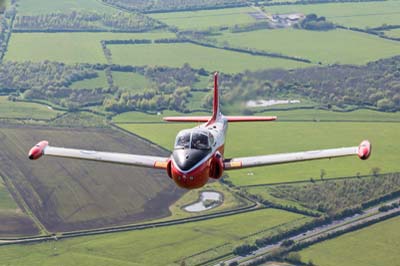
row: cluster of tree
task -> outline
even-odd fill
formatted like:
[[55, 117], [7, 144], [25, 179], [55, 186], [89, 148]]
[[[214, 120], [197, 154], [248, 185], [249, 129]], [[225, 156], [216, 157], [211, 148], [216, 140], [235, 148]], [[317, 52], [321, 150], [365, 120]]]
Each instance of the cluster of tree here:
[[269, 2], [265, 2], [264, 1], [263, 6], [267, 6], [286, 5], [301, 5], [320, 4], [339, 3], [359, 2], [377, 2], [386, 1], [384, 0], [299, 0], [297, 1], [279, 1], [277, 2], [273, 1]]
[[6, 1], [4, 0], [0, 0], [0, 14], [4, 13], [6, 6]]
[[315, 67], [299, 69], [289, 71], [280, 69], [251, 72], [247, 72], [221, 78], [223, 98], [226, 102], [272, 98], [291, 98], [295, 97], [306, 98], [320, 104], [321, 108], [329, 109], [334, 108], [341, 110], [346, 110], [358, 108], [364, 108], [377, 109], [383, 111], [400, 111], [400, 56], [396, 56], [391, 58], [371, 62], [363, 66], [341, 65], [335, 65], [324, 67]]
[[271, 26], [269, 22], [267, 21], [262, 21], [260, 22], [253, 23], [249, 24], [239, 25], [235, 25], [229, 29], [233, 33], [247, 32], [252, 31], [271, 28]]
[[378, 208], [380, 209], [377, 209], [381, 212], [385, 212], [399, 207], [400, 206], [400, 202], [395, 202], [389, 205], [384, 205]]
[[16, 16], [14, 24], [14, 30], [19, 31], [48, 31], [52, 32], [57, 31], [112, 31], [135, 32], [140, 32], [152, 30], [158, 28], [163, 27], [163, 24], [149, 17], [139, 13], [130, 13], [120, 12], [112, 14], [102, 14], [95, 12], [81, 12], [73, 11], [69, 13], [56, 13], [36, 15], [20, 15]]
[[11, 62], [7, 61], [0, 65], [0, 90], [7, 91], [19, 91], [23, 92], [26, 90], [33, 88], [41, 90], [45, 93], [49, 90], [60, 89], [67, 87], [74, 82], [90, 78], [94, 78], [98, 76], [97, 72], [89, 68], [85, 65], [75, 64], [77, 65], [68, 65], [61, 63], [46, 61], [37, 63], [26, 61], [28, 62]]
[[331, 214], [335, 214], [345, 209], [356, 206], [361, 206], [362, 203], [371, 199], [376, 199], [397, 191], [400, 185], [400, 174], [389, 174], [376, 177], [358, 178], [339, 180], [327, 180], [322, 182], [318, 182], [298, 185], [294, 184], [276, 185], [273, 189], [269, 190], [272, 196], [291, 200], [295, 201], [308, 208]]
[[240, 0], [204, 0], [200, 1], [196, 0], [165, 0], [161, 1], [155, 0], [101, 0], [108, 4], [113, 5], [117, 7], [131, 11], [138, 11], [146, 13], [166, 12], [181, 11], [187, 11], [205, 9], [215, 9], [219, 8], [234, 7], [245, 6], [248, 4]]
[[331, 22], [326, 21], [326, 18], [322, 16], [320, 17], [319, 17], [315, 14], [308, 14], [299, 24], [295, 24], [299, 27], [303, 29], [309, 30], [324, 31], [331, 30], [335, 28], [335, 25]]
[[125, 45], [126, 44], [151, 44], [152, 42], [152, 40], [148, 39], [128, 39], [124, 40], [102, 40], [101, 43], [105, 45], [110, 45], [121, 44]]
[[252, 252], [258, 249], [255, 245], [244, 244], [239, 246], [238, 246], [233, 250], [233, 254], [241, 256], [244, 256], [251, 253]]
[[177, 87], [173, 92], [169, 94], [165, 93], [152, 89], [148, 89], [138, 92], [124, 92], [114, 97], [105, 99], [103, 103], [105, 110], [113, 112], [118, 113], [129, 111], [159, 111], [167, 109], [175, 110], [183, 112], [188, 112], [186, 105], [189, 101], [189, 97], [191, 96], [189, 87]]
[[33, 101], [38, 100], [45, 100], [72, 110], [95, 103], [100, 105], [103, 101], [105, 96], [112, 92], [107, 88], [85, 89], [76, 90], [69, 87], [72, 83], [86, 79], [94, 78], [98, 76], [97, 72], [83, 64], [69, 65], [53, 62], [45, 61], [40, 63], [24, 62], [20, 63], [14, 62], [6, 62], [0, 65], [0, 92], [17, 95], [21, 94], [22, 99]]

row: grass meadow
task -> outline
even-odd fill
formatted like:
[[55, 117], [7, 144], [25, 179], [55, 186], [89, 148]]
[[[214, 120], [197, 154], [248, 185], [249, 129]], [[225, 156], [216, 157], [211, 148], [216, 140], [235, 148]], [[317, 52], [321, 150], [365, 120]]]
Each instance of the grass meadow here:
[[276, 58], [257, 56], [236, 52], [228, 51], [220, 49], [205, 47], [189, 43], [175, 43], [173, 44], [155, 44], [115, 45], [109, 45], [112, 55], [112, 60], [114, 64], [143, 66], [143, 65], [158, 66], [180, 67], [186, 63], [195, 68], [204, 68], [210, 71], [222, 70], [225, 73], [234, 73], [241, 72], [245, 70], [253, 70], [271, 68], [283, 68], [288, 69], [293, 68], [310, 66], [311, 65], [290, 60]]
[[307, 261], [312, 260], [315, 265], [334, 266], [338, 265], [345, 266], [354, 266], [393, 265], [398, 265], [400, 260], [399, 245], [400, 247], [400, 217], [395, 217], [360, 230], [349, 233], [334, 239], [325, 241], [312, 246], [301, 251], [300, 254], [303, 261]]
[[112, 74], [114, 82], [114, 84], [120, 88], [126, 89], [128, 91], [139, 91], [149, 87], [151, 83], [146, 77], [140, 74], [131, 72], [119, 72], [113, 71]]
[[33, 103], [21, 102], [17, 102], [9, 101], [6, 96], [0, 96], [0, 118], [8, 118], [13, 119], [17, 118], [24, 119], [50, 119], [55, 117], [59, 114], [61, 114], [61, 112], [53, 110], [47, 106], [39, 104]]
[[266, 13], [274, 14], [295, 13], [300, 12], [306, 14], [316, 13], [319, 16], [325, 16], [328, 20], [341, 25], [349, 27], [367, 28], [378, 27], [384, 24], [393, 25], [400, 25], [400, 1], [394, 0], [390, 0], [388, 1], [366, 2], [359, 3], [355, 2], [349, 3], [332, 3], [308, 5], [292, 5], [270, 6], [264, 7]]
[[77, 89], [87, 89], [104, 88], [108, 87], [107, 79], [104, 71], [97, 71], [98, 77], [89, 79], [86, 79], [72, 83], [70, 86], [70, 88]]
[[[268, 123], [241, 123], [231, 124], [226, 138], [225, 157], [242, 157], [269, 154], [324, 149], [351, 146], [358, 146], [362, 139], [369, 139], [373, 146], [373, 152], [371, 158], [366, 161], [361, 161], [356, 157], [338, 158], [330, 160], [322, 160], [310, 162], [301, 162], [289, 164], [245, 169], [227, 172], [235, 185], [241, 186], [248, 185], [264, 184], [315, 179], [319, 179], [321, 168], [327, 172], [325, 178], [330, 178], [346, 176], [353, 176], [357, 174], [370, 174], [372, 168], [379, 167], [382, 172], [390, 172], [399, 171], [398, 156], [400, 152], [398, 136], [400, 124], [396, 123], [361, 122], [272, 122]], [[195, 124], [119, 124], [124, 128], [159, 144], [168, 149], [172, 149], [174, 138], [179, 130], [193, 126]], [[157, 133], [162, 126], [164, 134]]]
[[248, 14], [250, 12], [254, 12], [254, 9], [247, 7], [241, 8], [230, 8], [211, 10], [206, 10], [183, 12], [175, 12], [161, 13], [151, 14], [150, 16], [155, 19], [159, 20], [165, 23], [170, 26], [174, 26], [182, 30], [193, 29], [207, 29], [211, 27], [233, 26], [237, 24], [243, 24], [254, 23], [255, 19]]
[[388, 37], [400, 38], [400, 28], [398, 29], [396, 29], [385, 31], [385, 35], [390, 36]]
[[152, 39], [173, 37], [175, 35], [168, 33], [140, 33], [136, 34], [126, 33], [88, 33], [12, 33], [8, 49], [5, 58], [6, 61], [28, 61], [39, 62], [45, 60], [63, 62], [68, 64], [79, 63], [107, 63], [100, 44], [100, 40], [129, 39]]
[[368, 34], [338, 29], [330, 31], [311, 31], [288, 28], [286, 29], [264, 30], [240, 33], [225, 33], [218, 39], [220, 43], [227, 42], [234, 47], [247, 47], [270, 52], [280, 53], [286, 55], [308, 59], [315, 63], [331, 64], [335, 63], [348, 64], [362, 64], [382, 58], [389, 57], [400, 54], [400, 45], [395, 41], [387, 40]]
[[[150, 229], [86, 237], [29, 245], [16, 245], [0, 247], [0, 258], [2, 263], [16, 266], [21, 265], [39, 265], [43, 266], [54, 265], [94, 265], [98, 266], [105, 265], [117, 265], [121, 266], [130, 265], [181, 265], [182, 259], [189, 265], [194, 265], [201, 262], [230, 252], [235, 245], [242, 243], [244, 239], [251, 239], [258, 236], [271, 234], [278, 230], [277, 226], [282, 225], [283, 227], [303, 223], [309, 219], [297, 214], [273, 209], [265, 209], [256, 211], [198, 222]], [[199, 254], [194, 257], [190, 254]]]

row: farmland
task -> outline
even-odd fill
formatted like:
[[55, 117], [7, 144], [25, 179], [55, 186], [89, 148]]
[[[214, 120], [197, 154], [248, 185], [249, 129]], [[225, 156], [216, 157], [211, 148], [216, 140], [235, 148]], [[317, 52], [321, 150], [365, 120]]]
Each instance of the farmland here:
[[362, 33], [338, 29], [330, 31], [312, 31], [292, 29], [278, 29], [274, 30], [263, 30], [240, 33], [225, 33], [217, 39], [220, 43], [227, 42], [234, 47], [248, 47], [271, 52], [280, 53], [286, 55], [309, 59], [315, 63], [320, 62], [324, 64], [331, 64], [335, 63], [348, 64], [362, 64], [382, 58], [393, 56], [400, 53], [400, 47], [397, 42], [383, 39], [378, 37]]
[[106, 77], [104, 72], [102, 71], [97, 71], [98, 77], [90, 79], [85, 79], [81, 81], [75, 82], [69, 86], [71, 87], [69, 88], [78, 89], [86, 89], [103, 88], [108, 86]]
[[[233, 171], [228, 173], [234, 184], [239, 186], [305, 180], [312, 178], [319, 178], [321, 168], [326, 171], [326, 178], [346, 176], [354, 176], [358, 173], [363, 174], [370, 174], [371, 168], [379, 167], [382, 172], [392, 172], [399, 171], [397, 160], [399, 149], [397, 134], [400, 129], [400, 125], [396, 123], [364, 123], [331, 122], [327, 123], [303, 122], [273, 122], [261, 125], [256, 123], [236, 124], [231, 124], [227, 137], [226, 158], [256, 155], [290, 152], [348, 146], [356, 146], [364, 139], [369, 139], [373, 145], [374, 149], [372, 157], [367, 161], [362, 161], [355, 157], [349, 158], [339, 158], [332, 160], [324, 160], [313, 162], [301, 162], [293, 164], [263, 167]], [[156, 128], [161, 125], [147, 124], [121, 124], [122, 127], [161, 145], [171, 150], [173, 144], [173, 140], [179, 130], [192, 126], [187, 124], [169, 124], [163, 125], [163, 134], [161, 138]], [[272, 141], [259, 141], [268, 139]], [[242, 136], [246, 136], [245, 141]]]
[[25, 102], [16, 102], [10, 101], [4, 96], [0, 96], [0, 118], [3, 119], [5, 118], [8, 119], [22, 118], [27, 120], [32, 119], [50, 119], [55, 117], [59, 114], [61, 114], [61, 112], [56, 111], [45, 106], [40, 104]]
[[361, 230], [350, 233], [332, 240], [325, 241], [301, 251], [302, 261], [307, 261], [311, 259], [316, 265], [324, 265], [329, 266], [333, 265], [354, 266], [361, 265], [365, 266], [380, 265], [397, 265], [400, 259], [398, 248], [400, 244], [400, 218], [396, 217]]
[[222, 69], [227, 73], [235, 73], [247, 70], [251, 70], [269, 68], [291, 68], [308, 66], [308, 64], [289, 60], [267, 57], [256, 56], [213, 48], [205, 47], [189, 43], [178, 43], [176, 44], [153, 44], [117, 45], [109, 46], [112, 54], [112, 60], [114, 64], [144, 66], [142, 65], [180, 67], [186, 63], [195, 68], [204, 68], [210, 71]]
[[139, 73], [115, 72], [115, 70], [112, 74], [115, 85], [126, 90], [131, 91], [142, 90], [149, 87], [152, 83], [142, 75], [138, 74]]
[[79, 63], [106, 63], [100, 43], [101, 40], [128, 39], [151, 39], [172, 37], [173, 35], [169, 33], [143, 33], [139, 34], [119, 33], [13, 33], [10, 42], [8, 51], [4, 60], [13, 61], [28, 61], [39, 62], [44, 60], [64, 62], [68, 64]]
[[[75, 147], [144, 154], [166, 154], [161, 150], [157, 149], [142, 141], [108, 129], [90, 130], [43, 128], [9, 127], [1, 127], [0, 132], [2, 139], [0, 156], [4, 159], [1, 170], [3, 176], [10, 177], [16, 190], [25, 200], [28, 206], [49, 231], [64, 231], [131, 223], [162, 217], [169, 215], [168, 206], [183, 194], [183, 190], [178, 189], [164, 172], [160, 171], [124, 166], [116, 166], [91, 162], [46, 158], [42, 163], [30, 162], [26, 160], [26, 153], [32, 145], [42, 139], [49, 139], [53, 145]], [[144, 178], [150, 174], [153, 178]]]
[[247, 13], [255, 11], [251, 8], [247, 7], [245, 8], [229, 8], [213, 10], [208, 10], [185, 12], [175, 12], [152, 14], [151, 17], [155, 19], [159, 20], [167, 24], [167, 25], [176, 27], [181, 30], [194, 29], [198, 30], [205, 29], [212, 27], [233, 26], [237, 24], [246, 24], [251, 23], [256, 21]]
[[[245, 238], [249, 241], [254, 237], [271, 234], [277, 231], [275, 226], [287, 223], [287, 226], [303, 223], [309, 219], [300, 215], [273, 209], [265, 209], [236, 215], [193, 223], [143, 230], [89, 237], [79, 238], [50, 243], [46, 243], [24, 246], [9, 246], [0, 248], [0, 260], [15, 265], [60, 265], [74, 265], [78, 262], [82, 265], [130, 265], [134, 264], [141, 265], [179, 265], [183, 259], [190, 266], [231, 252], [233, 246]], [[194, 256], [191, 254], [199, 254]]]
[[349, 27], [368, 28], [379, 27], [384, 24], [391, 25], [400, 25], [400, 19], [399, 13], [400, 7], [400, 2], [395, 0], [391, 1], [376, 2], [354, 3], [333, 3], [309, 5], [294, 5], [272, 6], [265, 7], [265, 12], [273, 14], [279, 13], [280, 14], [298, 12], [306, 14], [316, 13], [319, 16], [325, 16], [328, 20], [341, 25]]

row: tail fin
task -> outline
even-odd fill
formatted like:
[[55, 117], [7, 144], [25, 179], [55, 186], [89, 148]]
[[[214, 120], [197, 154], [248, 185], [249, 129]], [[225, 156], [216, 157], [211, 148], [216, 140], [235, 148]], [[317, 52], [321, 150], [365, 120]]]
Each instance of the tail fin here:
[[220, 108], [219, 97], [218, 78], [218, 72], [215, 72], [214, 77], [214, 85], [213, 104], [213, 111], [212, 116], [208, 122], [207, 124], [211, 124], [217, 120], [218, 115], [220, 115]]

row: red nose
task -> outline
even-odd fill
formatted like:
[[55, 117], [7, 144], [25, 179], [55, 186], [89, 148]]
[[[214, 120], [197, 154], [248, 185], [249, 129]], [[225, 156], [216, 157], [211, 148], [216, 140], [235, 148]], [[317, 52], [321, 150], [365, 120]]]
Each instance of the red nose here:
[[371, 154], [371, 149], [372, 147], [369, 141], [368, 140], [364, 140], [360, 145], [358, 149], [358, 157], [363, 160], [365, 160], [369, 158]]

